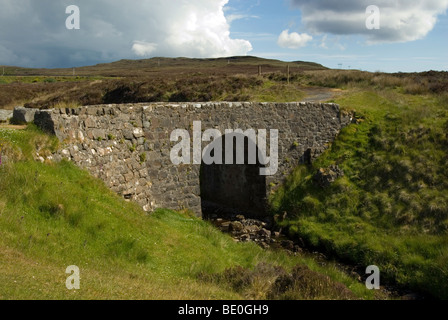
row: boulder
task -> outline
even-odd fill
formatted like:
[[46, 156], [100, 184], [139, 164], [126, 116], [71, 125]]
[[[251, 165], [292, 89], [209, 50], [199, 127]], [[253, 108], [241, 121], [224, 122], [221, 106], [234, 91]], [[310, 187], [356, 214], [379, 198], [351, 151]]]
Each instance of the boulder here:
[[220, 225], [220, 229], [224, 232], [229, 232], [230, 226], [230, 222], [225, 222]]
[[243, 242], [247, 242], [251, 240], [251, 238], [249, 234], [242, 234], [239, 238], [240, 241]]
[[256, 225], [247, 225], [246, 227], [245, 225], [244, 231], [247, 233], [252, 234], [256, 234], [260, 231], [260, 227], [259, 227]]
[[243, 224], [241, 222], [237, 221], [230, 223], [229, 230], [231, 232], [242, 232], [244, 228]]
[[13, 117], [13, 111], [11, 110], [0, 110], [0, 122], [6, 122], [11, 118]]
[[26, 108], [20, 107], [16, 107], [13, 112], [13, 121], [16, 123], [30, 123], [34, 121], [35, 116], [37, 109]]
[[259, 231], [260, 238], [261, 237], [265, 239], [267, 239], [271, 238], [271, 231], [264, 228]]

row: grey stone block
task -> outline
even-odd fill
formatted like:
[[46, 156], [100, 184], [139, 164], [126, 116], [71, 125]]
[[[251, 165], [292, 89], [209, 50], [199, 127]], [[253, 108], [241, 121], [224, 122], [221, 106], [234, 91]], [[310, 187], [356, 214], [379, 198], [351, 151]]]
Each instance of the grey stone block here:
[[34, 118], [37, 111], [37, 109], [26, 108], [20, 107], [16, 107], [13, 112], [13, 120], [17, 123], [30, 123], [34, 121]]
[[0, 122], [5, 122], [9, 120], [9, 119], [13, 117], [13, 111], [11, 110], [0, 110]]

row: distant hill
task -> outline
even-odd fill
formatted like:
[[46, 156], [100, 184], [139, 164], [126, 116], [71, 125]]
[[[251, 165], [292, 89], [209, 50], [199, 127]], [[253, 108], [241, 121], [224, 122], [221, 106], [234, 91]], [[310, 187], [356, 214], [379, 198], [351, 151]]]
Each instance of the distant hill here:
[[[299, 61], [291, 62], [286, 62], [278, 60], [267, 59], [251, 56], [236, 56], [234, 57], [201, 59], [183, 58], [171, 58], [157, 57], [149, 59], [137, 60], [122, 60], [114, 62], [75, 68], [75, 74], [79, 76], [115, 76], [119, 77], [124, 76], [143, 76], [163, 74], [168, 76], [172, 74], [200, 73], [205, 74], [254, 74], [258, 73], [258, 66], [262, 66], [262, 72], [275, 72], [282, 71], [289, 65], [292, 73], [302, 70], [324, 70], [328, 68], [316, 63]], [[73, 75], [73, 68], [54, 69], [26, 68], [11, 66], [5, 66], [5, 75], [14, 76], [62, 76]]]

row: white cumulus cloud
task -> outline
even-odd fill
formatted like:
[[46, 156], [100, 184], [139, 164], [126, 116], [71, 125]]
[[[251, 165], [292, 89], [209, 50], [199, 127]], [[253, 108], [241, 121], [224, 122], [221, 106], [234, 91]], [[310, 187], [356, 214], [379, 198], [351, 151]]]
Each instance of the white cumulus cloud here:
[[281, 47], [286, 48], [295, 49], [306, 46], [308, 42], [312, 40], [312, 36], [309, 35], [305, 33], [301, 34], [300, 34], [296, 32], [289, 33], [289, 29], [283, 31], [280, 35], [278, 39], [278, 45]]
[[155, 43], [149, 43], [142, 41], [135, 41], [132, 47], [133, 52], [137, 55], [140, 56], [148, 56], [150, 55], [157, 50], [157, 44]]
[[[0, 57], [5, 63], [36, 67], [56, 67], [89, 64], [126, 58], [133, 58], [155, 56], [182, 57], [215, 57], [239, 55], [245, 55], [253, 49], [251, 43], [243, 39], [235, 39], [230, 36], [230, 25], [225, 16], [224, 10], [229, 0], [174, 0], [170, 1], [158, 0], [59, 0], [2, 0], [0, 14]], [[80, 30], [66, 30], [65, 21], [68, 16], [65, 11], [66, 7], [75, 4], [80, 8]]]

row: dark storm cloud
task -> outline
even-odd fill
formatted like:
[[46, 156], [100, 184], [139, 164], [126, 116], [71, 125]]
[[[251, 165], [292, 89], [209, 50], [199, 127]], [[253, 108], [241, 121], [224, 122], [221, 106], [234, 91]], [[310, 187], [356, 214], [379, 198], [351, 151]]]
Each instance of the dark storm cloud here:
[[[229, 0], [195, 0], [187, 1], [175, 0], [171, 1], [153, 0], [64, 0], [60, 1], [48, 0], [2, 0], [0, 14], [0, 64], [40, 67], [69, 67], [128, 58], [148, 57], [156, 55], [165, 56], [208, 57], [246, 54], [253, 48], [247, 40], [231, 39], [229, 33], [229, 25], [222, 10]], [[80, 9], [81, 30], [67, 30], [65, 22], [68, 16], [65, 11], [68, 5], [77, 5]]]

